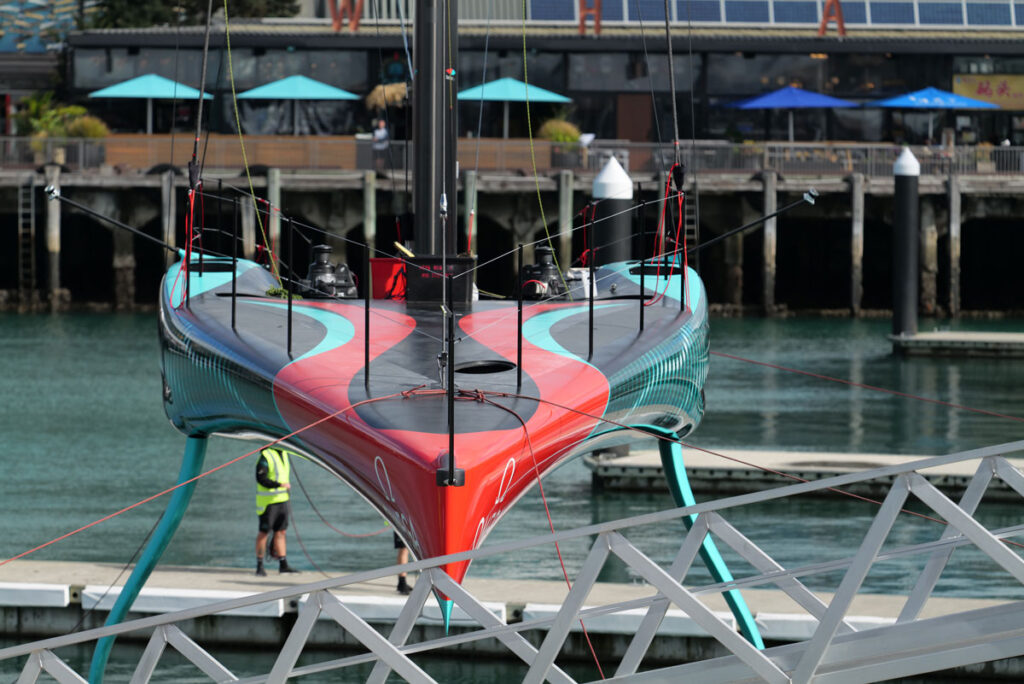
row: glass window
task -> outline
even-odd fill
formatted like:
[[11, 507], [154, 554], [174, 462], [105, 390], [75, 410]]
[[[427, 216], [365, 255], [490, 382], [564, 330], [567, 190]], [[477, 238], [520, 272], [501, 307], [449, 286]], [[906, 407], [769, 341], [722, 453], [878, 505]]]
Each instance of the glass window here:
[[[473, 51], [460, 51], [458, 68], [459, 88], [463, 90], [477, 86], [484, 82], [489, 82], [500, 78], [509, 77], [522, 81], [524, 76], [522, 51], [492, 50], [486, 54], [486, 74], [484, 73], [485, 61], [485, 53], [481, 50]], [[530, 84], [560, 93], [566, 89], [563, 53], [528, 51], [527, 76]]]
[[[574, 87], [583, 87], [587, 91], [648, 92], [652, 89], [661, 92], [669, 92], [669, 71], [665, 53], [651, 53], [647, 59], [643, 53], [575, 53], [569, 55], [569, 83]], [[692, 60], [688, 54], [675, 54], [673, 61], [677, 92], [689, 92], [692, 82], [691, 73], [700, 73], [701, 55], [694, 55], [692, 59], [693, 69], [689, 68]]]
[[818, 92], [831, 92], [826, 75], [826, 60], [813, 59], [808, 55], [798, 55], [708, 54], [708, 94], [713, 95], [734, 96], [738, 98], [775, 90], [789, 85], [793, 85]]
[[833, 55], [826, 61], [833, 96], [865, 101], [908, 92], [937, 84], [947, 90], [951, 85], [951, 61], [948, 57], [937, 56], [918, 59], [896, 58], [883, 54], [861, 54]]

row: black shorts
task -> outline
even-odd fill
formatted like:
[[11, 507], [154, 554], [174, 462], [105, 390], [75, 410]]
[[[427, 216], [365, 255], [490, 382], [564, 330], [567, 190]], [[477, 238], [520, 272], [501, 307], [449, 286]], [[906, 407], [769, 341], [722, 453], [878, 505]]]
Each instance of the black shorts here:
[[287, 529], [290, 510], [289, 501], [274, 503], [268, 505], [262, 514], [259, 515], [259, 532], [282, 531]]
[[393, 533], [394, 539], [394, 548], [399, 549], [406, 548], [406, 547], [401, 538], [396, 534], [398, 533]]

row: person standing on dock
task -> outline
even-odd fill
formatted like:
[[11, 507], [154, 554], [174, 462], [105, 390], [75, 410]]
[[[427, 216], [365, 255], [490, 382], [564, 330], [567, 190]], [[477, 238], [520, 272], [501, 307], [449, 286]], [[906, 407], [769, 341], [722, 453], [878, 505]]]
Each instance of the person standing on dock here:
[[[409, 552], [407, 547], [397, 533], [393, 533], [394, 539], [394, 546], [397, 550], [396, 564], [401, 565], [409, 562]], [[397, 592], [404, 595], [411, 594], [412, 588], [407, 582], [407, 575], [404, 571], [398, 575]]]
[[373, 142], [372, 144], [374, 153], [375, 167], [378, 172], [382, 171], [386, 168], [387, 153], [389, 145], [389, 133], [386, 120], [382, 118], [378, 120], [377, 125], [373, 132]]
[[272, 531], [270, 555], [279, 559], [279, 573], [298, 573], [299, 571], [289, 566], [286, 557], [286, 531], [290, 514], [290, 467], [289, 452], [274, 448], [267, 448], [262, 451], [256, 467], [258, 530], [256, 545], [257, 565], [255, 575], [265, 577], [264, 560], [268, 537]]

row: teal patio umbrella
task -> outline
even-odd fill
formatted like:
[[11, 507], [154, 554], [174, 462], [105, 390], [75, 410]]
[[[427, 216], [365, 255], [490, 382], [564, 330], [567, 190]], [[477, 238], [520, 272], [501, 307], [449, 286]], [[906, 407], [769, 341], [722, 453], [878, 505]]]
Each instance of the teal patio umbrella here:
[[505, 77], [463, 91], [458, 94], [459, 101], [491, 101], [504, 103], [503, 124], [503, 137], [508, 139], [509, 123], [509, 102], [524, 102], [528, 100], [532, 103], [566, 103], [571, 102], [570, 98], [536, 86], [530, 85], [513, 78]]
[[[153, 106], [153, 99], [180, 99], [184, 100], [198, 98], [200, 91], [191, 87], [155, 74], [147, 74], [89, 93], [88, 98], [95, 98], [145, 99], [147, 103], [146, 126], [146, 132], [152, 134]], [[204, 99], [214, 99], [209, 93], [203, 93]]]
[[238, 99], [287, 100], [291, 100], [293, 104], [293, 134], [298, 136], [298, 101], [358, 100], [360, 97], [345, 90], [332, 86], [302, 75], [293, 75], [246, 91], [238, 95]]

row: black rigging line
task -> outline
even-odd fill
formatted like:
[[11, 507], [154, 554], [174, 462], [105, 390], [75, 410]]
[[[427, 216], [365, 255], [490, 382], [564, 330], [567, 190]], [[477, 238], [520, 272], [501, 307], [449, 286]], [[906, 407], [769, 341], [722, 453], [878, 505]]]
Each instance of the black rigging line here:
[[[221, 90], [223, 75], [223, 67], [225, 62], [224, 47], [225, 46], [221, 45], [218, 59], [217, 74], [215, 80], [217, 90]], [[200, 163], [200, 177], [202, 177], [209, 145], [211, 131], [209, 126], [207, 126], [201, 162]], [[208, 120], [212, 118], [213, 104], [211, 104]]]
[[650, 59], [647, 46], [642, 14], [639, 0], [634, 0], [635, 10], [637, 14], [640, 27], [642, 47], [643, 46], [645, 68], [648, 74], [648, 79], [651, 96], [654, 107], [654, 119], [656, 138], [660, 146], [663, 141], [660, 128], [660, 117], [658, 116], [657, 101], [655, 94], [654, 84], [652, 72], [650, 68]]
[[196, 131], [193, 143], [192, 157], [189, 163], [189, 179], [190, 189], [195, 189], [200, 182], [200, 169], [197, 161], [198, 147], [201, 135], [203, 107], [204, 102], [209, 46], [209, 42], [212, 20], [212, 12], [213, 0], [208, 0], [208, 7], [201, 67], [201, 73], [196, 122]]
[[174, 62], [174, 86], [172, 92], [171, 120], [170, 131], [170, 157], [168, 161], [169, 165], [174, 169], [175, 125], [175, 117], [177, 97], [177, 85], [179, 76], [178, 72], [179, 62], [180, 34], [182, 19], [180, 8], [175, 13], [175, 39]]
[[155, 530], [163, 518], [162, 513], [155, 521], [127, 562], [123, 566], [117, 576], [113, 579], [93, 606], [87, 610], [83, 611], [81, 616], [77, 623], [67, 633], [69, 634], [77, 632], [81, 629], [86, 620], [92, 613], [96, 611], [102, 601], [119, 582], [122, 576], [127, 572], [149, 540]]
[[89, 215], [111, 224], [117, 227], [127, 230], [136, 235], [155, 243], [175, 254], [179, 254], [179, 249], [160, 239], [150, 235], [134, 227], [98, 212], [87, 206], [65, 197], [61, 195], [58, 189], [51, 185], [46, 187], [46, 193], [49, 200], [57, 200], [75, 208]]
[[387, 90], [388, 84], [384, 83], [385, 74], [383, 66], [384, 62], [380, 29], [381, 13], [380, 0], [371, 0], [370, 6], [373, 17], [377, 41], [378, 61], [378, 74], [383, 98], [384, 110], [383, 116], [388, 136], [388, 143], [386, 148], [391, 176], [395, 176], [395, 164], [393, 146], [391, 142], [391, 125], [388, 107]]
[[678, 119], [676, 98], [674, 66], [672, 42], [670, 23], [670, 5], [669, 0], [664, 0], [665, 24], [665, 29], [667, 45], [668, 68], [669, 76], [672, 110], [672, 119], [674, 136], [673, 143], [676, 164], [680, 162], [679, 140]]

